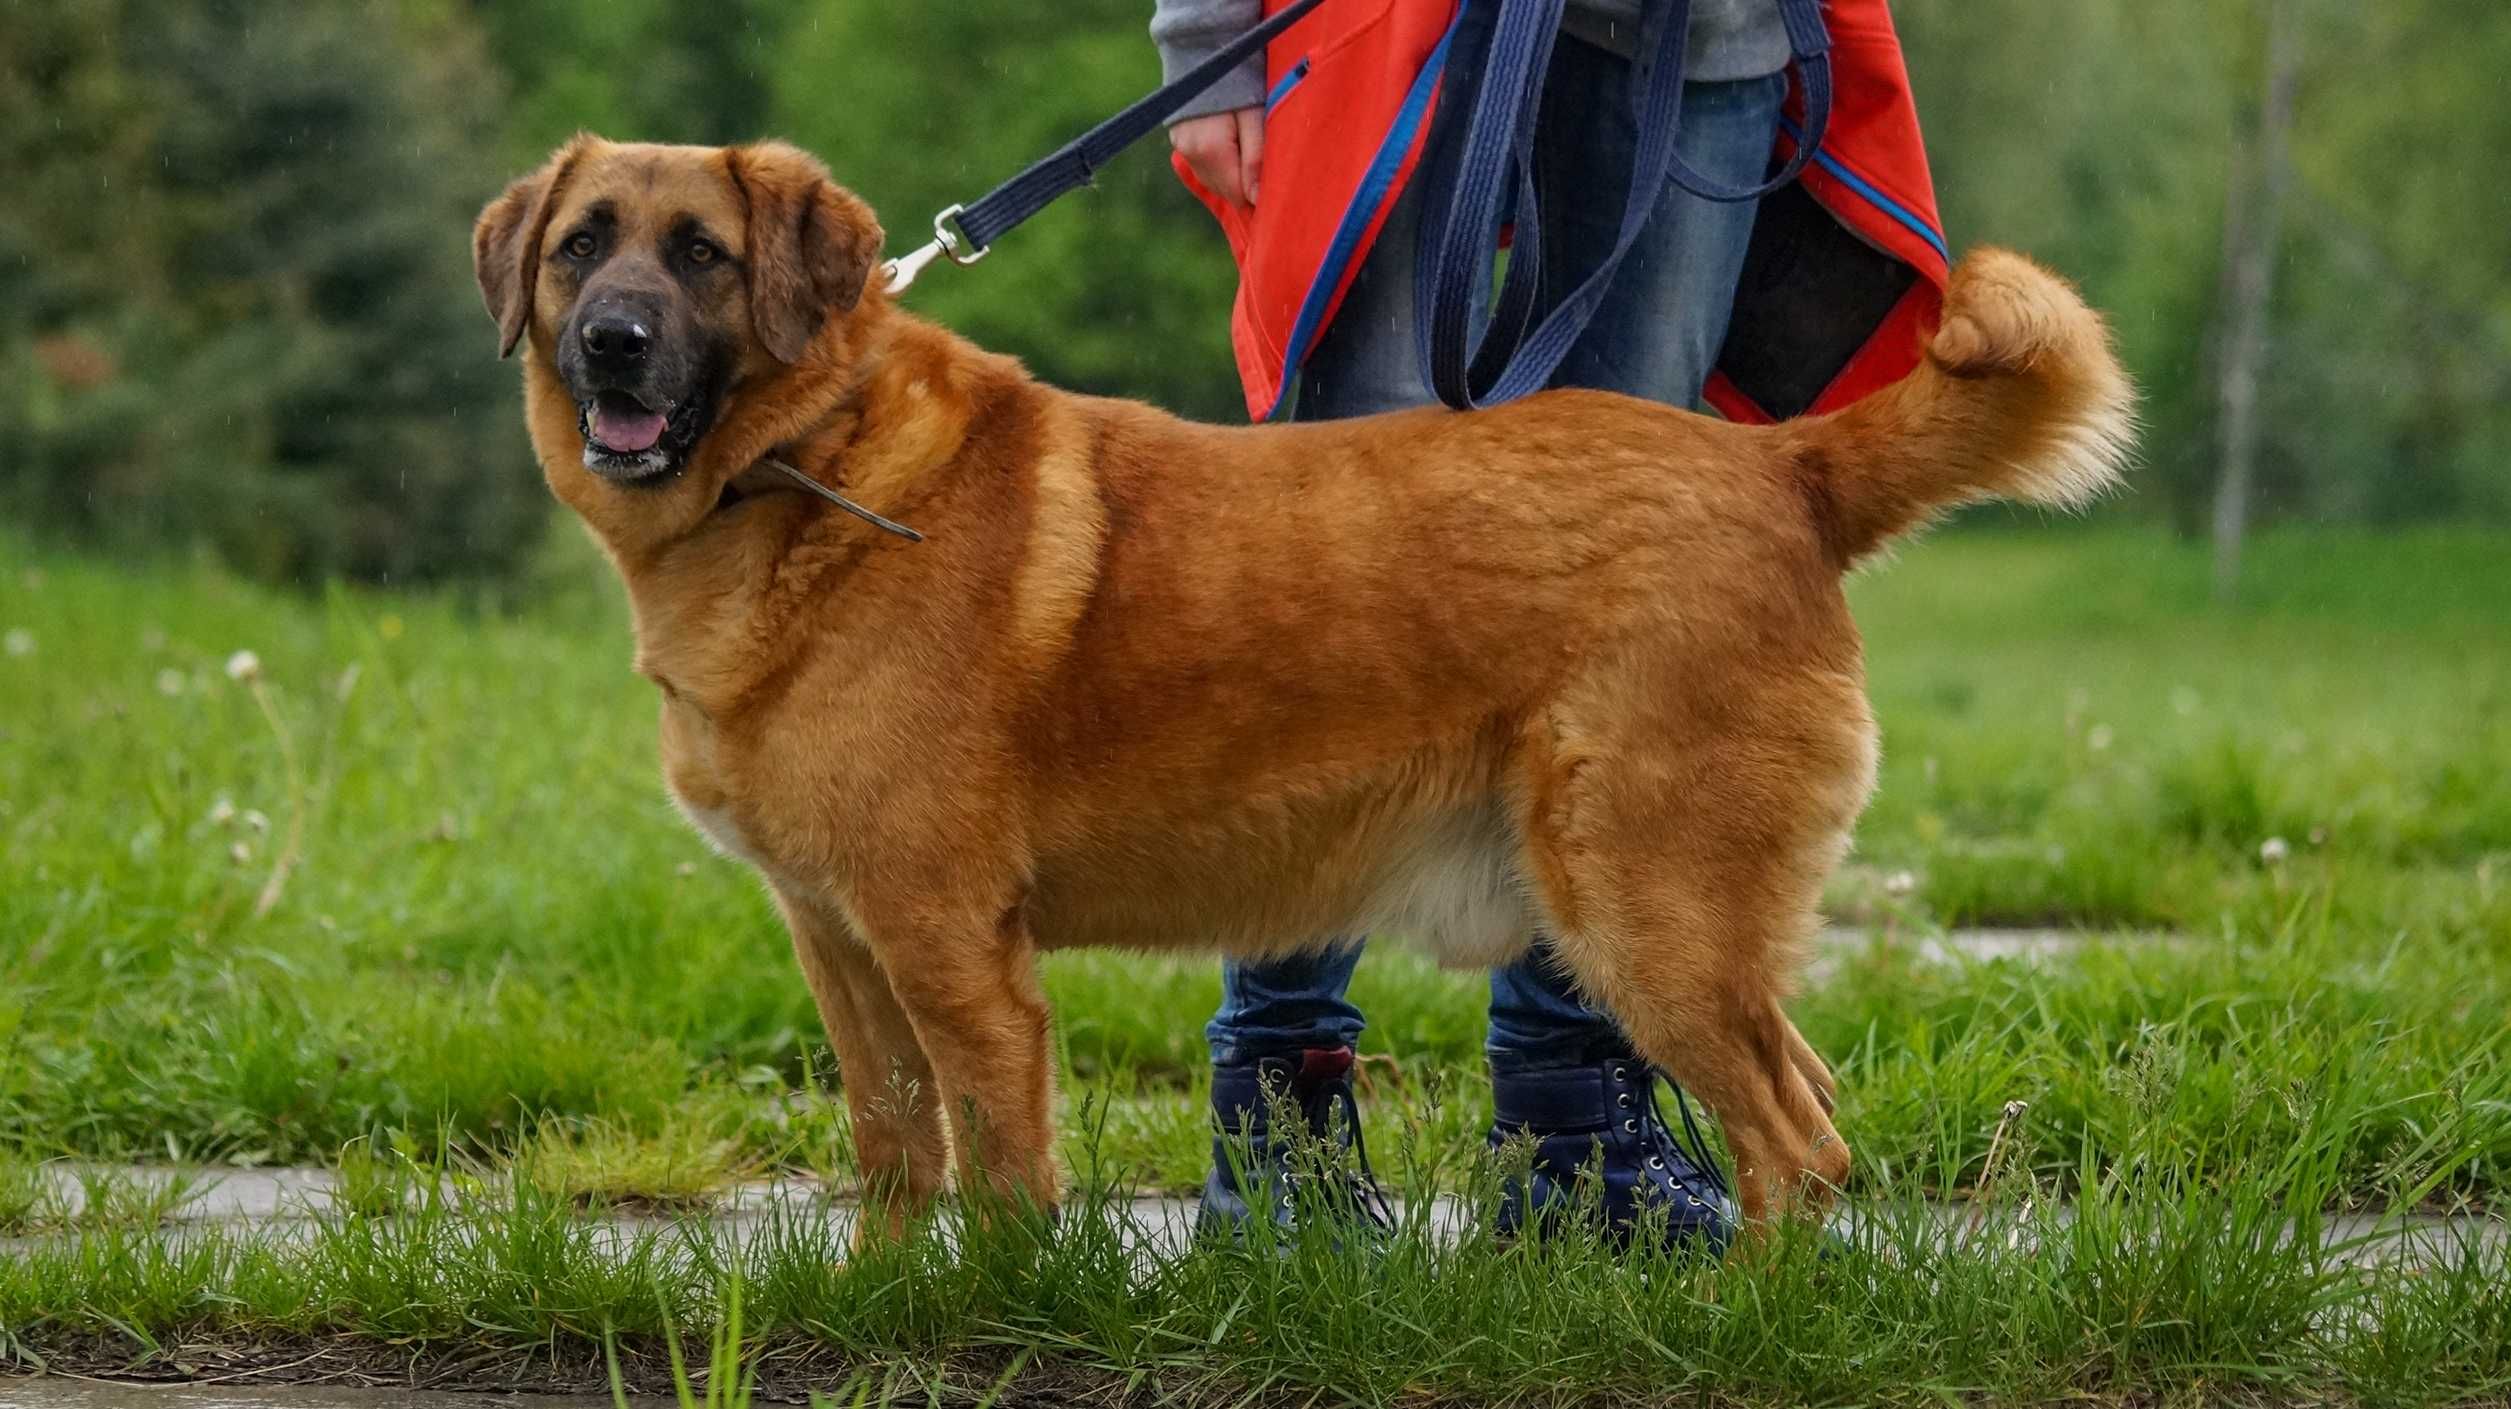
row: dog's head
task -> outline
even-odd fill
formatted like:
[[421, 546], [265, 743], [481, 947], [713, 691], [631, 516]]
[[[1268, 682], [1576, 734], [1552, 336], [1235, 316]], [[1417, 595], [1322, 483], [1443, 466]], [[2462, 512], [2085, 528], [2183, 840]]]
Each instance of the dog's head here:
[[726, 148], [615, 144], [587, 135], [571, 142], [485, 207], [474, 229], [475, 273], [507, 354], [525, 339], [575, 403], [585, 468], [615, 484], [661, 484], [684, 466], [739, 387], [801, 361], [831, 323], [854, 311], [878, 262], [883, 234], [866, 205], [832, 183], [818, 160], [781, 142]]

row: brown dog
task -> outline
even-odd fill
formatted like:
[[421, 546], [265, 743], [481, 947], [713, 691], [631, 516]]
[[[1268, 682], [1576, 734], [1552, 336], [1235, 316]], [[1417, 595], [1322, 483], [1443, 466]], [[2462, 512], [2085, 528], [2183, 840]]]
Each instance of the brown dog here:
[[[944, 1184], [946, 1112], [963, 1169], [1040, 1202], [1056, 1196], [1049, 1016], [1035, 973], [1040, 950], [1085, 945], [1277, 955], [1358, 931], [1407, 932], [1455, 965], [1506, 961], [1543, 926], [1584, 991], [1724, 1122], [1748, 1217], [1825, 1199], [1850, 1161], [1828, 1118], [1831, 1077], [1781, 1010], [1822, 888], [1872, 787], [1877, 743], [1841, 577], [1860, 558], [1949, 505], [1996, 495], [2072, 505], [2112, 483], [2130, 429], [2130, 394], [2098, 319], [2057, 279], [2011, 253], [1973, 254], [1918, 372], [1840, 415], [1751, 429], [1612, 394], [1560, 391], [1471, 415], [1429, 410], [1325, 424], [1226, 429], [1186, 423], [1141, 404], [1066, 394], [895, 306], [876, 272], [883, 237], [869, 210], [798, 149], [622, 146], [583, 137], [486, 207], [474, 231], [478, 278], [507, 349], [523, 346], [530, 433], [552, 490], [591, 527], [628, 587], [640, 670], [661, 689], [664, 776], [692, 822], [772, 885], [839, 1058], [874, 1206], [895, 1229]], [[758, 468], [772, 455], [927, 535], [894, 538]]]

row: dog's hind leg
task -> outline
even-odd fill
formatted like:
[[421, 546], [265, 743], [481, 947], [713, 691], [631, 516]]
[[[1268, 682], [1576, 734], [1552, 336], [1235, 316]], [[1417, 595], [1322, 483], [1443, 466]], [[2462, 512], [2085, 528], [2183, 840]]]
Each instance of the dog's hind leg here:
[[1787, 1030], [1792, 1060], [1813, 1090], [1826, 1115], [1835, 1112], [1837, 1101], [1836, 1079], [1827, 1064], [1790, 1021]]
[[1555, 929], [1555, 950], [1586, 995], [1615, 1016], [1641, 1055], [1702, 1099], [1721, 1123], [1737, 1166], [1736, 1194], [1748, 1219], [1823, 1205], [1848, 1174], [1849, 1152], [1829, 1120], [1828, 1074], [1780, 1007], [1801, 945], [1812, 932], [1820, 889], [1865, 792], [1861, 744], [1769, 721], [1803, 716], [1721, 701], [1668, 720], [1680, 701], [1652, 700], [1641, 735], [1607, 714], [1610, 727], [1581, 729], [1557, 716], [1541, 724], [1520, 765], [1526, 866]]
[[897, 1236], [933, 1202], [944, 1184], [949, 1160], [940, 1095], [923, 1047], [870, 950], [825, 902], [778, 888], [778, 902], [791, 931], [797, 956], [838, 1059], [863, 1186], [863, 1212], [855, 1233], [858, 1242], [872, 1235]]

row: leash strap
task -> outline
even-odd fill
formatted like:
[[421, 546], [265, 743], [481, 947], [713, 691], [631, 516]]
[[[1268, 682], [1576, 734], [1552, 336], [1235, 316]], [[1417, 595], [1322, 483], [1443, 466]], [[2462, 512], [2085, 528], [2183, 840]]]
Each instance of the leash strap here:
[[[1754, 200], [1797, 179], [1823, 141], [1833, 105], [1830, 42], [1818, 0], [1778, 0], [1806, 100], [1803, 137], [1779, 173], [1759, 185], [1737, 186], [1710, 179], [1692, 168], [1677, 152], [1690, 0], [1659, 0], [1648, 5], [1633, 70], [1631, 99], [1639, 137], [1616, 243], [1610, 255], [1528, 333], [1541, 281], [1540, 219], [1534, 180], [1533, 136], [1563, 0], [1497, 0], [1499, 10], [1483, 77], [1456, 162], [1425, 189], [1420, 259], [1416, 271], [1417, 348], [1427, 383], [1444, 404], [1462, 410], [1504, 402], [1544, 387], [1586, 328], [1669, 179], [1702, 199], [1727, 203]], [[1513, 178], [1515, 242], [1489, 326], [1476, 333], [1472, 310], [1493, 268], [1509, 176]]]
[[1317, 8], [1323, 0], [1296, 0], [1173, 81], [1161, 86], [970, 203], [949, 207], [935, 217], [933, 242], [888, 264], [890, 289], [901, 290], [938, 256], [963, 265], [980, 260], [994, 242], [1068, 192], [1091, 183], [1097, 170], [1263, 49], [1272, 40]]

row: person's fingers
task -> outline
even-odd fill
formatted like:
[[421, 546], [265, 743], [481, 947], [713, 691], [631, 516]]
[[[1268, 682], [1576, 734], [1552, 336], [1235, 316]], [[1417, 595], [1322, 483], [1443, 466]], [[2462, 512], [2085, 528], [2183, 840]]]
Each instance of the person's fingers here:
[[1244, 207], [1250, 202], [1242, 183], [1238, 115], [1234, 112], [1221, 112], [1189, 119], [1175, 124], [1170, 130], [1171, 144], [1185, 159], [1198, 180], [1227, 204]]
[[1228, 112], [1192, 118], [1171, 127], [1172, 144], [1183, 155], [1197, 178], [1220, 199], [1234, 205], [1244, 204], [1239, 184], [1235, 120]]
[[1253, 206], [1259, 198], [1260, 172], [1264, 141], [1264, 110], [1259, 107], [1249, 107], [1236, 110], [1236, 134], [1242, 184], [1247, 205]]

